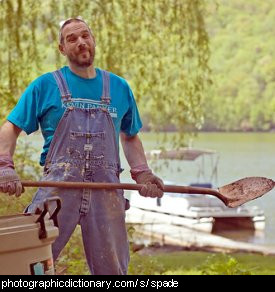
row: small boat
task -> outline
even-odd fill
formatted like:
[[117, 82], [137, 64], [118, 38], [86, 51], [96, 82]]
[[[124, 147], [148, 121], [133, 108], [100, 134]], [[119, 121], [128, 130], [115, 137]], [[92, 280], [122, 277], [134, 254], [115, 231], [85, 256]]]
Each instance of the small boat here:
[[[185, 227], [202, 231], [215, 233], [221, 231], [252, 230], [259, 231], [263, 231], [265, 227], [265, 218], [263, 210], [255, 206], [249, 206], [245, 205], [235, 208], [228, 208], [217, 198], [213, 196], [196, 194], [195, 195], [185, 194], [165, 193], [161, 199], [141, 197], [137, 191], [130, 191], [130, 201], [132, 210], [127, 211], [127, 219], [133, 223], [135, 215], [139, 212], [143, 211], [143, 220], [148, 222], [154, 218], [164, 219], [162, 215], [166, 215], [165, 220], [169, 224], [181, 225]], [[211, 164], [212, 172], [210, 176], [212, 180], [217, 176], [217, 165], [219, 158], [217, 153], [212, 150], [199, 150], [187, 148], [181, 148], [183, 149], [166, 151], [156, 150], [146, 153], [147, 159], [173, 159], [194, 161], [200, 157], [202, 160], [198, 174], [204, 173], [205, 161], [205, 156], [211, 156]], [[212, 182], [207, 181], [202, 183], [198, 182], [189, 185], [193, 186], [212, 188]], [[165, 181], [165, 184], [176, 184], [170, 181]]]

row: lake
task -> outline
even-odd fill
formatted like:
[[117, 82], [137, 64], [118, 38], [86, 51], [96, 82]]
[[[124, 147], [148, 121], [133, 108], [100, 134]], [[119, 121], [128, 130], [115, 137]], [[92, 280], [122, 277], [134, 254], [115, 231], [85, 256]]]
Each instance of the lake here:
[[[217, 177], [216, 186], [222, 186], [245, 177], [252, 176], [260, 176], [275, 179], [275, 133], [201, 133], [193, 140], [193, 148], [216, 150], [219, 156]], [[254, 205], [264, 210], [266, 218], [266, 224], [265, 233], [252, 236], [251, 233], [242, 233], [238, 232], [224, 235], [232, 238], [245, 241], [268, 245], [275, 245], [275, 190], [254, 201], [247, 204]], [[168, 167], [163, 165], [158, 173], [164, 180], [173, 181], [178, 184], [189, 184], [197, 180], [202, 161], [194, 162], [173, 161], [169, 163]], [[142, 133], [141, 137], [146, 151], [157, 148], [156, 141], [156, 136], [149, 133]], [[210, 178], [211, 172], [211, 164], [216, 162], [206, 158], [204, 162], [205, 176], [206, 181]], [[129, 180], [128, 170], [122, 175], [122, 179]], [[128, 168], [124, 158], [122, 158], [123, 167]], [[201, 173], [200, 177], [201, 183], [204, 180]], [[168, 134], [168, 141], [171, 134]]]
[[[245, 177], [252, 176], [261, 176], [275, 179], [275, 133], [201, 133], [193, 140], [193, 148], [216, 150], [219, 156], [218, 171], [218, 178], [216, 182], [217, 186], [221, 186]], [[253, 237], [238, 233], [231, 235], [240, 240], [275, 246], [275, 189], [269, 193], [258, 199], [249, 203], [249, 205], [255, 205], [264, 210], [266, 218], [266, 226], [265, 233], [260, 237]], [[178, 184], [188, 184], [198, 180], [197, 179], [200, 164], [196, 162], [192, 162], [172, 161], [167, 167], [164, 164], [158, 165], [158, 175], [167, 180], [172, 181]], [[146, 151], [163, 146], [157, 144], [158, 136], [151, 133], [141, 133], [140, 136]], [[128, 182], [132, 182], [129, 173], [129, 168], [121, 150], [121, 160], [122, 166], [125, 170], [121, 176], [121, 181]], [[41, 139], [36, 135], [30, 135], [34, 145], [40, 148], [42, 143]], [[206, 180], [210, 177], [211, 168], [206, 166], [211, 165], [211, 161], [205, 161], [205, 174]], [[171, 139], [172, 134], [168, 134], [167, 140]]]

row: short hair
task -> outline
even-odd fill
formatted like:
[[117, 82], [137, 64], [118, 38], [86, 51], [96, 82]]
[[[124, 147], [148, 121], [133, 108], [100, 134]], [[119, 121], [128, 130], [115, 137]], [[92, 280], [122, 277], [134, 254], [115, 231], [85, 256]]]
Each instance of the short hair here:
[[79, 15], [78, 17], [70, 18], [69, 18], [65, 20], [60, 22], [59, 39], [59, 43], [62, 44], [64, 43], [64, 38], [62, 34], [62, 32], [65, 26], [73, 22], [80, 22], [84, 23], [87, 27], [89, 31], [91, 34], [92, 36], [93, 34], [89, 26], [86, 21], [84, 21]]

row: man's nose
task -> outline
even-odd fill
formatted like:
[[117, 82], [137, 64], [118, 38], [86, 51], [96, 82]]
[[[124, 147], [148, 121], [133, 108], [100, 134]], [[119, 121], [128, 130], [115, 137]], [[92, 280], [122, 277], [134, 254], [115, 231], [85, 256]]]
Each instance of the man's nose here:
[[79, 47], [85, 47], [86, 45], [86, 44], [85, 40], [81, 37], [78, 38], [78, 43], [77, 43]]

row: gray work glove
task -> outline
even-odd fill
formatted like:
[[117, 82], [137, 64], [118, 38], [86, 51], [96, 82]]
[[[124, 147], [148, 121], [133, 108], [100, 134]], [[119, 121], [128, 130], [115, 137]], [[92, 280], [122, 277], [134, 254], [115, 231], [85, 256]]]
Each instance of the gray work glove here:
[[135, 175], [135, 179], [137, 184], [145, 184], [139, 192], [140, 194], [141, 195], [145, 197], [161, 198], [163, 195], [164, 188], [164, 184], [162, 180], [158, 177], [153, 174], [151, 170], [147, 170]]
[[21, 182], [14, 168], [14, 164], [12, 159], [11, 156], [7, 155], [0, 155], [0, 192], [7, 193], [11, 195], [15, 194], [18, 198], [24, 190], [22, 186]]

